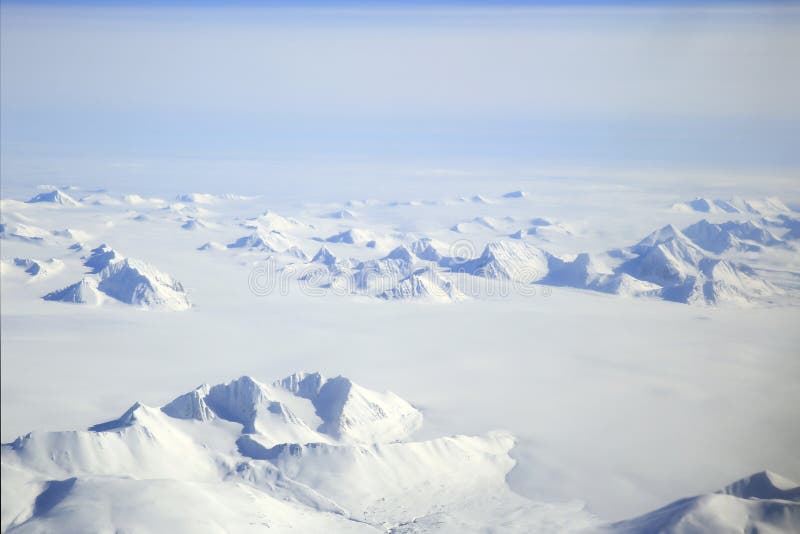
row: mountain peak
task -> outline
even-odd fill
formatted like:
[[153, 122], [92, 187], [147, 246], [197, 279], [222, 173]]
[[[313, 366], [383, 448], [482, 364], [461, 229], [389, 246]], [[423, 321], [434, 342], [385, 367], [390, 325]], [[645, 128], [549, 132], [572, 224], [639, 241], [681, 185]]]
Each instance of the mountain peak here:
[[672, 224], [668, 224], [648, 235], [633, 247], [634, 251], [655, 246], [673, 239], [677, 239], [681, 240], [690, 241], [679, 229]]
[[314, 256], [311, 261], [313, 263], [321, 263], [330, 267], [334, 265], [338, 262], [337, 258], [324, 244]]
[[403, 244], [393, 249], [390, 253], [386, 255], [384, 259], [390, 259], [403, 261], [408, 262], [414, 261], [414, 255], [412, 252], [407, 246]]
[[40, 193], [25, 202], [30, 204], [37, 203], [49, 203], [67, 206], [78, 206], [79, 202], [67, 194], [57, 189], [53, 189], [53, 190]]
[[789, 501], [800, 501], [800, 486], [796, 483], [771, 471], [765, 470], [751, 475], [730, 484], [718, 492], [719, 493], [730, 495], [746, 499], [777, 499]]

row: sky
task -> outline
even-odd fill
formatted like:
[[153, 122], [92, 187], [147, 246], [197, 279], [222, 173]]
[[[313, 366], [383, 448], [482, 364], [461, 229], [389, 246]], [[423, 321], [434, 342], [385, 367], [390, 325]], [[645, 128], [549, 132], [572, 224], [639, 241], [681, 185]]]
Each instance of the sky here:
[[698, 7], [687, 2], [657, 3], [642, 8], [631, 2], [514, 3], [482, 8], [477, 2], [401, 3], [273, 3], [265, 8], [246, 1], [224, 9], [214, 2], [85, 3], [62, 2], [3, 3], [0, 121], [3, 190], [62, 180], [132, 187], [143, 184], [214, 189], [233, 186], [248, 192], [275, 181], [314, 176], [317, 189], [356, 172], [374, 184], [394, 169], [489, 169], [504, 172], [556, 167], [707, 169], [796, 175], [800, 162], [800, 65], [800, 8], [784, 3], [715, 2]]

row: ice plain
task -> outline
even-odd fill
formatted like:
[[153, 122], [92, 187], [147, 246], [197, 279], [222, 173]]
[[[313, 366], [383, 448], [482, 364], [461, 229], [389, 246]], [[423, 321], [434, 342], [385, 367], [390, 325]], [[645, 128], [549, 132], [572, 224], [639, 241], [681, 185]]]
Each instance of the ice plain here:
[[[543, 181], [475, 191], [438, 191], [426, 196], [300, 202], [262, 195], [163, 194], [156, 191], [92, 192], [63, 188], [77, 203], [23, 202], [38, 192], [21, 190], [18, 198], [4, 197], [2, 253], [3, 443], [30, 432], [75, 430], [118, 417], [136, 400], [147, 406], [161, 406], [200, 383], [219, 383], [245, 375], [269, 381], [303, 369], [344, 376], [371, 389], [395, 391], [424, 414], [424, 424], [407, 439], [425, 442], [459, 434], [485, 436], [496, 430], [513, 437], [513, 446], [498, 453], [505, 466], [493, 475], [507, 494], [505, 502], [445, 508], [440, 513], [372, 515], [370, 521], [412, 531], [473, 529], [515, 518], [520, 528], [644, 528], [653, 517], [615, 524], [692, 495], [709, 494], [741, 478], [767, 470], [792, 480], [800, 479], [795, 405], [799, 404], [796, 324], [799, 258], [790, 223], [797, 198], [761, 201], [774, 193], [746, 194], [763, 212], [713, 213], [674, 208], [693, 196], [657, 190], [644, 195], [620, 185]], [[665, 280], [644, 275], [641, 266], [618, 268], [641, 256], [642, 246], [679, 280], [705, 275], [703, 261], [735, 266], [714, 278], [731, 298], [665, 299], [658, 292]], [[101, 284], [104, 270], [131, 257], [153, 268], [138, 272], [90, 304], [63, 303], [42, 298], [87, 278]], [[78, 478], [66, 492], [79, 509], [89, 506], [96, 491], [130, 492], [122, 482]], [[199, 503], [209, 498], [203, 484], [179, 477], [140, 490], [158, 500], [180, 491], [190, 492]], [[430, 272], [460, 288], [461, 299], [438, 291], [415, 298], [382, 298], [376, 281], [402, 287], [395, 295], [418, 297]], [[352, 274], [352, 291], [338, 292], [321, 278], [301, 291], [299, 266]], [[227, 487], [214, 497], [227, 506], [208, 515], [240, 529], [242, 495]], [[274, 513], [272, 522], [321, 521], [356, 530], [362, 525], [303, 510], [302, 521], [291, 506]], [[598, 291], [590, 285], [622, 275], [633, 277], [634, 291]], [[760, 517], [749, 503], [718, 504], [696, 516], [728, 517], [731, 507]], [[95, 251], [102, 243], [117, 252], [109, 263]], [[770, 288], [768, 294], [741, 292], [741, 283]], [[150, 305], [172, 300], [178, 283], [181, 306]], [[565, 190], [592, 192], [591, 204], [578, 204], [590, 195], [566, 195]], [[529, 511], [515, 516], [502, 507], [511, 503]], [[706, 233], [684, 230], [707, 218]], [[286, 437], [285, 442], [309, 443], [320, 438]], [[354, 229], [357, 239], [328, 239]], [[527, 233], [551, 225], [568, 231]], [[28, 259], [46, 267], [32, 276]], [[605, 196], [617, 199], [610, 216]], [[387, 494], [387, 502], [398, 505], [403, 499]], [[476, 491], [468, 498], [482, 500], [487, 492]], [[796, 521], [796, 507], [789, 506], [789, 521]], [[721, 228], [739, 232], [718, 238]], [[186, 231], [190, 220], [207, 221]], [[441, 258], [468, 258], [452, 265]], [[165, 513], [163, 521], [185, 522]], [[330, 217], [346, 209], [352, 217]], [[517, 283], [502, 283], [520, 272]], [[555, 284], [545, 277], [561, 272]], [[616, 287], [632, 287], [625, 277]]]

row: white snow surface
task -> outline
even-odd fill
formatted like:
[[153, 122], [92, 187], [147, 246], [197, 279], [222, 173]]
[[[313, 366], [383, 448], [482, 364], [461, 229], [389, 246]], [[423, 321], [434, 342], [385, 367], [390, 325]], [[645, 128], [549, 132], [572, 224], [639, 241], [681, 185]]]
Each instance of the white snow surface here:
[[[736, 495], [707, 493], [749, 473], [774, 472], [799, 480], [797, 415], [799, 366], [796, 356], [800, 267], [798, 215], [774, 202], [752, 210], [697, 212], [667, 208], [694, 192], [628, 189], [572, 182], [535, 184], [516, 182], [485, 190], [414, 191], [414, 200], [300, 203], [266, 195], [175, 198], [176, 191], [69, 192], [81, 204], [25, 203], [36, 191], [2, 199], [2, 441], [33, 431], [28, 442], [44, 466], [3, 465], [3, 521], [22, 531], [51, 531], [68, 522], [78, 531], [125, 529], [206, 531], [225, 530], [373, 531], [392, 527], [397, 532], [512, 530], [551, 532], [621, 528], [649, 513], [686, 496], [699, 495], [681, 525], [756, 525], [761, 531], [793, 529], [794, 508]], [[350, 384], [353, 400], [338, 414], [319, 415], [312, 400], [273, 383], [231, 390], [200, 387], [175, 405], [173, 393], [212, 377], [287, 375], [300, 366], [402, 393], [414, 406]], [[70, 432], [124, 411], [134, 397], [143, 401], [114, 427]], [[725, 190], [700, 192], [708, 199], [773, 195]], [[268, 292], [257, 290], [264, 272], [278, 279]], [[226, 246], [254, 235], [268, 246]], [[346, 209], [358, 210], [356, 219], [326, 217]], [[41, 299], [55, 293], [60, 300], [97, 305], [68, 305]], [[450, 230], [459, 221], [471, 224], [460, 234]], [[47, 276], [28, 274], [36, 261]], [[99, 454], [113, 454], [115, 459], [96, 463]], [[162, 308], [183, 313], [139, 313]], [[797, 206], [797, 198], [784, 198], [782, 205]], [[145, 406], [171, 406], [172, 414]], [[504, 197], [517, 189], [530, 195]]]
[[136, 530], [167, 529], [175, 532], [248, 531], [266, 527], [284, 529], [309, 528], [359, 532], [481, 532], [498, 529], [507, 532], [743, 532], [787, 532], [800, 525], [800, 487], [789, 480], [765, 471], [733, 483], [716, 493], [685, 499], [634, 519], [606, 525], [578, 504], [544, 504], [523, 498], [508, 487], [506, 476], [516, 463], [510, 454], [516, 439], [506, 432], [490, 432], [482, 436], [459, 435], [416, 441], [411, 439], [422, 423], [422, 413], [396, 394], [369, 390], [345, 378], [302, 372], [265, 385], [248, 376], [213, 386], [204, 384], [156, 409], [135, 402], [121, 417], [83, 431], [31, 432], [2, 446], [3, 499], [1, 528], [5, 532]]

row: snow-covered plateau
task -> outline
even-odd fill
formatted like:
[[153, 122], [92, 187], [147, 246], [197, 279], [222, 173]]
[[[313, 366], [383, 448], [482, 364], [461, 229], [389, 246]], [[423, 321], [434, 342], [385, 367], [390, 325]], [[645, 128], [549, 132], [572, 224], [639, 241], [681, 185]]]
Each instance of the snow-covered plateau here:
[[0, 200], [2, 315], [2, 532], [626, 532], [790, 532], [800, 530], [800, 429], [796, 417], [800, 400], [800, 216], [798, 198], [710, 191], [696, 198], [656, 189], [644, 197], [632, 189], [588, 184], [522, 181], [486, 190], [460, 189], [440, 194], [298, 202], [265, 194], [172, 193], [45, 187]]

